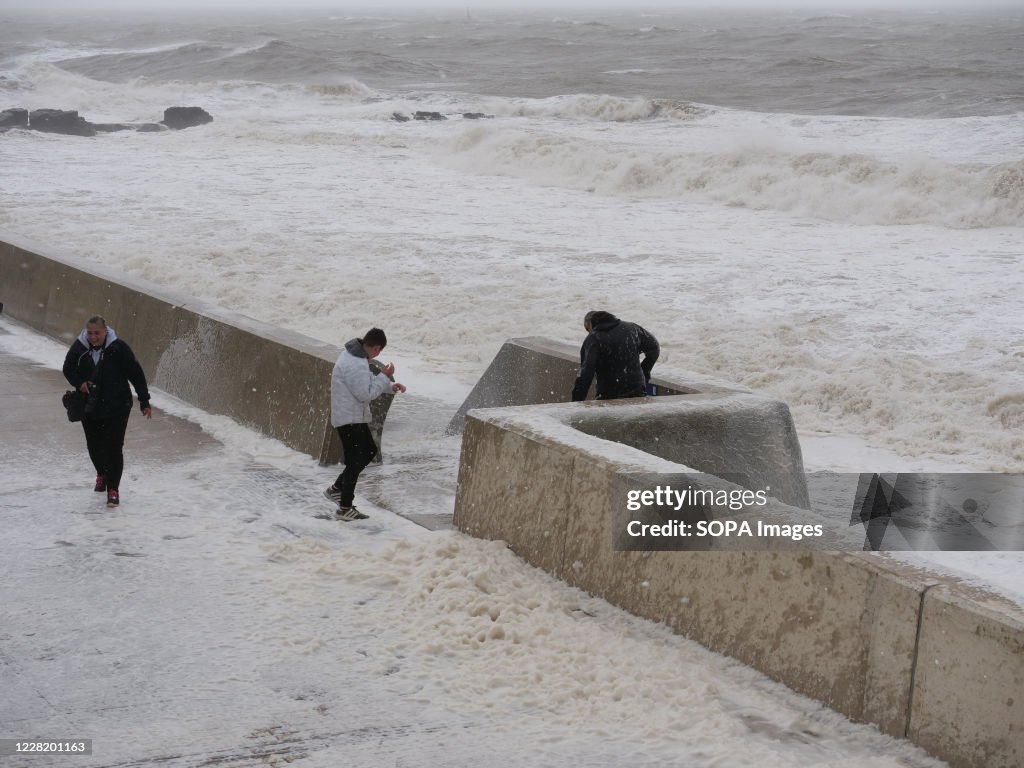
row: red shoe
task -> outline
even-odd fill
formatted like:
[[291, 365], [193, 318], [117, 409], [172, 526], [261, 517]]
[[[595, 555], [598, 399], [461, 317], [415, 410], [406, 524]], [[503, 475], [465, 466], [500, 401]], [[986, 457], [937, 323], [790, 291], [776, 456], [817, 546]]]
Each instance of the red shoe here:
[[106, 480], [104, 475], [98, 474], [96, 478], [94, 489], [95, 492], [102, 492], [106, 490]]
[[107, 506], [111, 507], [119, 505], [119, 495], [117, 489], [107, 489]]

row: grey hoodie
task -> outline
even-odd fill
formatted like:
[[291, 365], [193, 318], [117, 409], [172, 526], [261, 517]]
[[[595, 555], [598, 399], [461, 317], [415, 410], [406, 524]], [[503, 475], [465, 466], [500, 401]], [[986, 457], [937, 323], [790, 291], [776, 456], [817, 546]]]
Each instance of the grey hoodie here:
[[369, 402], [383, 394], [393, 391], [393, 383], [386, 375], [374, 373], [371, 369], [360, 339], [353, 339], [347, 342], [332, 371], [331, 388], [331, 401], [332, 405], [331, 422], [334, 427], [358, 423], [369, 423], [371, 419]]

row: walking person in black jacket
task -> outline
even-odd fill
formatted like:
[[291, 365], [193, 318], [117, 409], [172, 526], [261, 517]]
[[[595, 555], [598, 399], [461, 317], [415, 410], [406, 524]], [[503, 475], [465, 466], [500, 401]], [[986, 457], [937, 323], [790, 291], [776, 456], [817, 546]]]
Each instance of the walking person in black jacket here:
[[[596, 397], [601, 400], [645, 396], [652, 369], [660, 354], [660, 347], [656, 338], [639, 325], [621, 320], [609, 312], [601, 311], [591, 311], [584, 317], [584, 327], [588, 334], [581, 348], [581, 369], [572, 392], [572, 401], [584, 401], [596, 375]], [[645, 358], [640, 361], [641, 353]]]
[[134, 387], [142, 413], [151, 419], [150, 397], [144, 372], [131, 349], [99, 315], [88, 319], [86, 327], [69, 349], [63, 367], [64, 376], [73, 387], [89, 397], [82, 422], [90, 458], [97, 472], [94, 491], [107, 493], [107, 506], [119, 505], [119, 484], [123, 470], [123, 442], [132, 405], [132, 396], [129, 383]]

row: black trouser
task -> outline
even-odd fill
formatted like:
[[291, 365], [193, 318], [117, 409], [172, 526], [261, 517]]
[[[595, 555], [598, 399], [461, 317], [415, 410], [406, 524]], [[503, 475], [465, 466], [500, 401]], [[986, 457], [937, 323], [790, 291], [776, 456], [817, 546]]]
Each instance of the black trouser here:
[[84, 418], [82, 423], [86, 438], [89, 455], [98, 475], [105, 476], [107, 488], [117, 490], [123, 471], [123, 445], [130, 412], [121, 416], [99, 419]]
[[353, 506], [355, 488], [360, 473], [373, 459], [379, 451], [367, 423], [341, 425], [336, 428], [343, 448], [345, 465], [344, 469], [335, 482], [335, 486], [341, 493], [339, 505], [343, 507]]

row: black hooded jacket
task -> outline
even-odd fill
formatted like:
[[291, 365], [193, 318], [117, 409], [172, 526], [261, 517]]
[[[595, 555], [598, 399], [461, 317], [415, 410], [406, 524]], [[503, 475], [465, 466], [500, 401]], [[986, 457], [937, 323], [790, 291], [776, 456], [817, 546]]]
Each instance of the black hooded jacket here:
[[[644, 396], [653, 366], [658, 359], [660, 348], [656, 338], [639, 325], [621, 320], [608, 312], [598, 311], [591, 318], [591, 331], [584, 341], [581, 350], [581, 369], [572, 393], [572, 401], [585, 400], [592, 381], [596, 377], [597, 399], [609, 399]], [[639, 360], [642, 353], [645, 360]]]
[[95, 363], [87, 342], [83, 342], [81, 337], [72, 344], [65, 358], [63, 373], [70, 384], [78, 391], [83, 382], [92, 381], [97, 385], [97, 396], [96, 409], [85, 417], [96, 420], [117, 417], [126, 417], [130, 412], [133, 403], [129, 382], [133, 385], [138, 396], [140, 408], [144, 409], [149, 406], [150, 397], [144, 373], [129, 345], [115, 336], [112, 341], [109, 337], [102, 351], [99, 364]]

